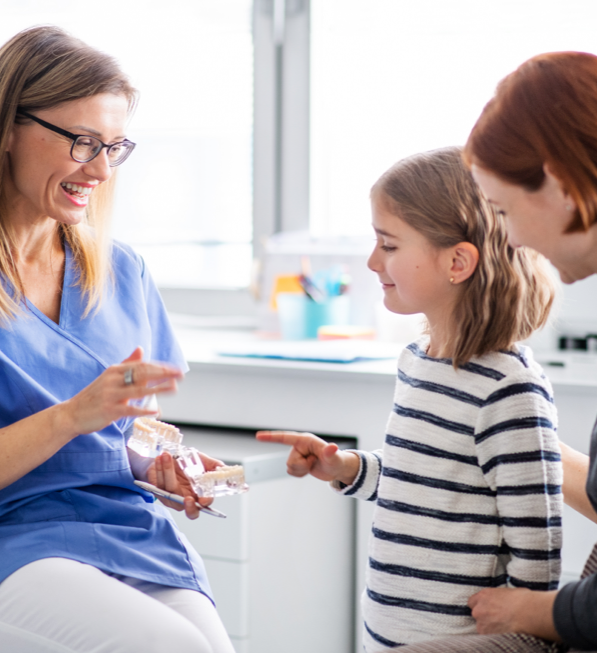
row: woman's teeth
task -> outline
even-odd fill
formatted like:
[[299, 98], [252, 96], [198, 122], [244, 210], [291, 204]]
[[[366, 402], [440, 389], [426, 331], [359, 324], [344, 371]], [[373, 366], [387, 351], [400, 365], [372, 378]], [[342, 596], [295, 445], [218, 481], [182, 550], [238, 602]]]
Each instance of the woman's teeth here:
[[93, 189], [92, 187], [82, 186], [68, 182], [60, 184], [63, 188], [72, 194], [77, 194], [82, 196], [86, 196], [90, 195]]

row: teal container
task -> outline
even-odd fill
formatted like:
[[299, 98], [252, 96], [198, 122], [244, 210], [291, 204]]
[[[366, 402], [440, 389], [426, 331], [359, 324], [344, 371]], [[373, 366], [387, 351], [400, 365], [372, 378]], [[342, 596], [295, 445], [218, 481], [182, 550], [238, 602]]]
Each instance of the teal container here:
[[326, 325], [344, 325], [349, 324], [350, 301], [348, 295], [333, 296], [321, 302], [316, 302], [305, 295], [300, 293], [279, 293], [276, 297], [281, 335], [284, 340], [301, 340], [317, 338], [317, 332], [320, 327]]

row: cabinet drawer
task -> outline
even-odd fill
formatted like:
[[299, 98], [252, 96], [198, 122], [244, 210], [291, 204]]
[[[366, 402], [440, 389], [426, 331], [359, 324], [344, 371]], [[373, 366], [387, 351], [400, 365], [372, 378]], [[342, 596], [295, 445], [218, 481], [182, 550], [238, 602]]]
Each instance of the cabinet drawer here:
[[196, 520], [188, 520], [183, 512], [172, 511], [174, 518], [178, 526], [202, 557], [208, 556], [219, 559], [240, 562], [248, 559], [247, 525], [248, 505], [250, 490], [247, 494], [222, 497], [215, 500], [214, 507], [227, 515], [226, 519], [202, 515]]

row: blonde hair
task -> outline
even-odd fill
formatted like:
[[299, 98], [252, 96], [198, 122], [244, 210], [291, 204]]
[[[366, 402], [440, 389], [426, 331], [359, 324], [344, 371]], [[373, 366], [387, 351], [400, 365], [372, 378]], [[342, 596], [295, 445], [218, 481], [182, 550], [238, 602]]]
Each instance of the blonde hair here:
[[453, 313], [451, 329], [453, 348], [452, 357], [455, 368], [471, 359], [491, 352], [512, 349], [513, 344], [530, 336], [532, 332], [545, 324], [555, 295], [555, 285], [545, 259], [533, 250], [510, 247], [504, 225], [488, 202], [483, 198], [463, 162], [461, 148], [449, 147], [405, 158], [389, 169], [373, 186], [372, 196], [383, 203], [385, 208], [425, 236], [435, 248], [446, 249], [465, 241], [473, 244], [479, 252], [479, 262], [473, 274], [460, 285], [461, 293]]
[[[67, 102], [105, 93], [123, 96], [128, 100], [129, 115], [135, 106], [137, 93], [112, 57], [90, 47], [56, 27], [44, 26], [23, 30], [0, 48], [0, 170], [5, 170], [7, 163], [7, 144], [15, 122], [22, 120], [17, 115], [18, 110], [32, 112], [55, 107]], [[109, 272], [108, 239], [107, 234], [114, 190], [115, 174], [110, 180], [100, 185], [91, 196], [84, 220], [78, 225], [57, 224], [58, 236], [70, 246], [78, 272], [78, 283], [86, 299], [85, 315], [100, 305]], [[0, 272], [11, 285], [10, 291], [0, 285], [0, 323], [18, 315], [23, 297], [23, 286], [16, 266], [14, 240], [5, 216], [4, 182], [0, 176]]]

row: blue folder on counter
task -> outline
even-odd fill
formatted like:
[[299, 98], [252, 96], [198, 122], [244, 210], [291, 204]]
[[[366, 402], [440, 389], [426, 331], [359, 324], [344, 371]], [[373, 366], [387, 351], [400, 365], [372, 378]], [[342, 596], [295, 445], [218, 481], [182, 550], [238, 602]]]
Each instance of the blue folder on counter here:
[[221, 356], [251, 358], [293, 360], [298, 361], [336, 363], [346, 364], [361, 361], [391, 359], [397, 358], [399, 353], [403, 346], [396, 343], [387, 343], [372, 341], [347, 339], [343, 340], [265, 341], [235, 343], [218, 349], [217, 354]]

